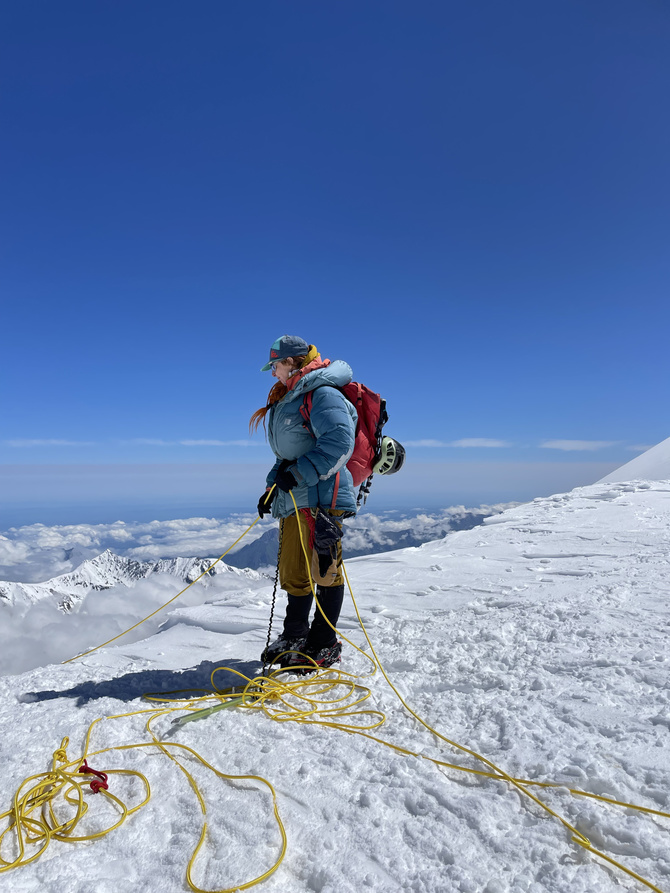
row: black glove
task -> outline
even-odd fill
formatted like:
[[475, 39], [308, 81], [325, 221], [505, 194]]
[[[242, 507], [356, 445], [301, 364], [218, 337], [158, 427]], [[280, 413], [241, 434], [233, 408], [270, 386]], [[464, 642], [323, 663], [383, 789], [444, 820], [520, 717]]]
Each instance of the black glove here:
[[277, 491], [276, 488], [270, 491], [265, 490], [258, 502], [258, 514], [261, 519], [267, 514], [271, 514], [271, 506]]
[[341, 540], [343, 533], [341, 526], [329, 515], [319, 509], [315, 520], [314, 549], [318, 557], [319, 573], [322, 579], [331, 565], [337, 559], [337, 544]]
[[[288, 467], [283, 467], [280, 465], [275, 476], [274, 482], [278, 488], [287, 493], [294, 487], [297, 485], [297, 480], [291, 472]], [[294, 468], [294, 464], [290, 466]]]

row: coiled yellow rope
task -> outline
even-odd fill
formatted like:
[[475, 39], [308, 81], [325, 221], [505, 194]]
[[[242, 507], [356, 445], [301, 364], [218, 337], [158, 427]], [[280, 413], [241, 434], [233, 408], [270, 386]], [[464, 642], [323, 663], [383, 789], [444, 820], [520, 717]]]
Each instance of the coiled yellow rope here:
[[[47, 848], [51, 840], [78, 842], [100, 838], [121, 825], [129, 815], [138, 810], [150, 800], [150, 786], [145, 776], [133, 770], [106, 769], [104, 775], [126, 776], [139, 778], [144, 784], [146, 796], [142, 801], [129, 808], [114, 794], [102, 787], [96, 793], [117, 806], [121, 815], [103, 830], [86, 834], [74, 835], [75, 830], [89, 810], [89, 803], [84, 795], [84, 787], [91, 784], [91, 775], [101, 775], [95, 771], [71, 770], [73, 766], [81, 766], [85, 759], [69, 761], [66, 750], [69, 742], [67, 737], [62, 740], [61, 745], [53, 754], [51, 771], [31, 776], [23, 781], [15, 794], [13, 808], [0, 815], [0, 821], [9, 820], [8, 826], [0, 835], [0, 872], [35, 861]], [[2, 851], [6, 836], [13, 830], [17, 855], [12, 861], [2, 858]], [[27, 851], [27, 847], [34, 850], [31, 855]]]

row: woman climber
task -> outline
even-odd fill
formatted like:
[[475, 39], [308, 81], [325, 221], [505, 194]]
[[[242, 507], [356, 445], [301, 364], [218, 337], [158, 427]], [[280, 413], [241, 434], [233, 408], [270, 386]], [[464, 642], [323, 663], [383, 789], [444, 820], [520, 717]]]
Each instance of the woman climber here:
[[[267, 405], [254, 413], [250, 421], [250, 430], [255, 431], [263, 421], [270, 445], [277, 458], [266, 480], [267, 487], [257, 504], [260, 517], [270, 513], [280, 519], [279, 580], [288, 597], [282, 634], [265, 649], [261, 657], [264, 663], [279, 663], [283, 667], [327, 667], [340, 660], [341, 646], [335, 633], [344, 595], [341, 543], [341, 520], [356, 514], [356, 497], [351, 474], [346, 466], [354, 448], [357, 415], [355, 408], [338, 389], [352, 381], [352, 370], [344, 361], [322, 359], [314, 345], [308, 345], [301, 337], [285, 335], [273, 342], [268, 363], [260, 371], [271, 371], [277, 381], [269, 392]], [[318, 607], [310, 625], [309, 621], [313, 598], [309, 572], [317, 588]], [[301, 542], [300, 531], [310, 562], [309, 570]], [[311, 407], [306, 409], [306, 396], [311, 391]]]

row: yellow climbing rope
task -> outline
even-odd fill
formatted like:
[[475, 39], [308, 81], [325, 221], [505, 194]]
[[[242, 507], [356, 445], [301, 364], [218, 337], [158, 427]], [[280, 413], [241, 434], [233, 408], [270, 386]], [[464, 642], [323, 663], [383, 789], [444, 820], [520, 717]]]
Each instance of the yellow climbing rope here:
[[[279, 813], [275, 788], [266, 779], [255, 775], [229, 775], [218, 770], [193, 749], [184, 744], [159, 740], [152, 729], [153, 722], [167, 714], [183, 710], [189, 704], [167, 709], [148, 709], [111, 716], [105, 719], [118, 720], [149, 713], [145, 728], [153, 740], [104, 748], [88, 752], [93, 728], [105, 718], [95, 719], [87, 730], [83, 755], [75, 760], [68, 760], [66, 749], [69, 741], [66, 737], [53, 755], [51, 771], [43, 774], [30, 776], [21, 783], [13, 799], [13, 806], [0, 816], [0, 822], [7, 821], [8, 825], [0, 836], [0, 873], [26, 865], [40, 857], [52, 841], [77, 842], [91, 841], [102, 837], [121, 825], [129, 815], [137, 811], [149, 801], [151, 794], [149, 782], [143, 774], [133, 770], [105, 768], [104, 772], [88, 767], [87, 760], [110, 752], [146, 748], [156, 748], [168, 757], [187, 777], [197, 797], [204, 817], [207, 813], [205, 800], [191, 772], [177, 759], [176, 752], [187, 753], [221, 779], [229, 781], [255, 781], [267, 786], [272, 796], [274, 815], [280, 836], [279, 853], [274, 863], [259, 876], [251, 880], [214, 891], [206, 891], [193, 881], [193, 868], [207, 835], [207, 821], [203, 822], [198, 842], [189, 860], [186, 871], [187, 884], [194, 893], [228, 893], [249, 888], [267, 879], [281, 864], [287, 849], [287, 837]], [[85, 785], [90, 787], [95, 795], [101, 794], [118, 808], [118, 817], [101, 830], [73, 834], [89, 811], [94, 812]], [[138, 778], [144, 785], [145, 797], [131, 808], [108, 789], [107, 778], [122, 775]], [[17, 855], [9, 860], [2, 856], [3, 846], [9, 849], [9, 835]], [[100, 810], [96, 810], [96, 825], [100, 824]]]
[[[39, 858], [52, 840], [79, 842], [100, 838], [121, 825], [128, 816], [139, 809], [150, 800], [150, 786], [145, 776], [133, 770], [106, 769], [103, 773], [88, 767], [85, 759], [69, 761], [66, 750], [69, 742], [67, 737], [62, 740], [61, 745], [53, 754], [51, 771], [31, 776], [23, 781], [15, 794], [12, 808], [0, 815], [0, 821], [9, 820], [8, 826], [0, 835], [0, 872], [27, 864]], [[78, 835], [74, 833], [88, 812], [89, 804], [84, 792], [86, 785], [95, 793], [118, 806], [120, 816], [103, 830]], [[108, 789], [107, 780], [110, 775], [136, 777], [143, 782], [146, 795], [142, 801], [128, 808], [123, 801]], [[11, 862], [1, 857], [6, 836], [13, 831], [17, 855]], [[78, 770], [72, 771], [71, 766], [79, 766]]]

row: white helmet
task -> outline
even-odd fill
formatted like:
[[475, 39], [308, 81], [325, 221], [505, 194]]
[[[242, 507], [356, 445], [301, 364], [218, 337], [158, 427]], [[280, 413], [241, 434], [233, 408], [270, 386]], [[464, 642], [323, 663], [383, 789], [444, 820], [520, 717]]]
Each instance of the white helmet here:
[[403, 447], [399, 442], [385, 435], [382, 439], [378, 457], [373, 466], [373, 472], [383, 475], [396, 473], [403, 466], [405, 458], [405, 451]]

